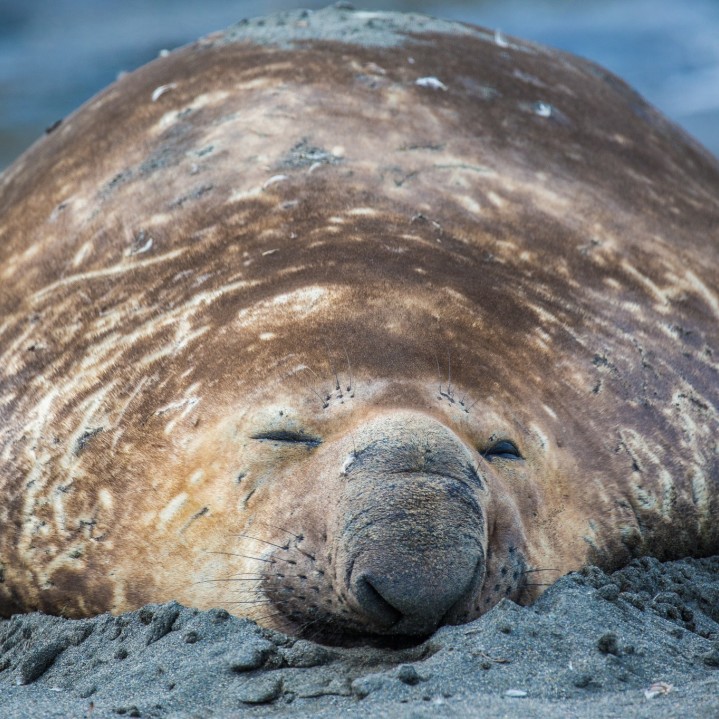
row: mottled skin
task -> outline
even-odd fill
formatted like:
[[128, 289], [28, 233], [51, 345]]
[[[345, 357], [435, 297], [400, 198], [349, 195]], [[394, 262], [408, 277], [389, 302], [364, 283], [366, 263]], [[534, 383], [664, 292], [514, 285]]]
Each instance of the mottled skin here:
[[[715, 160], [612, 75], [579, 58], [458, 25], [452, 33], [425, 30], [379, 47], [325, 39], [285, 46], [255, 43], [239, 31], [202, 40], [123, 77], [33, 146], [0, 180], [0, 615], [34, 609], [77, 617], [173, 599], [199, 607], [219, 606], [291, 632], [425, 634], [442, 622], [467, 621], [505, 597], [528, 602], [558, 575], [592, 562], [609, 569], [645, 553], [664, 559], [719, 551], [719, 292], [719, 168]], [[522, 458], [495, 453], [500, 440], [514, 442]], [[319, 16], [290, 21], [286, 33], [319, 21]]]

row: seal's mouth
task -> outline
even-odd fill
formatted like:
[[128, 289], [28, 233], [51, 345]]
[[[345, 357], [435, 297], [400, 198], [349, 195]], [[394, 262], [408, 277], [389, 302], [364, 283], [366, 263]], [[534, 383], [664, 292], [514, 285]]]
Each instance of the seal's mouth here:
[[468, 571], [467, 555], [457, 558], [447, 557], [447, 565], [439, 568], [436, 556], [427, 562], [410, 561], [403, 556], [399, 559], [404, 566], [399, 572], [391, 554], [384, 565], [377, 563], [374, 557], [360, 558], [362, 564], [353, 566], [349, 587], [356, 609], [373, 633], [387, 635], [427, 637], [444, 624], [460, 623], [469, 619], [469, 609], [473, 597], [477, 595], [484, 579], [485, 569], [484, 553], [481, 547], [476, 547], [473, 553], [476, 557], [474, 571]]
[[461, 597], [438, 621], [420, 625], [413, 616], [408, 617], [393, 607], [389, 606], [382, 595], [367, 578], [363, 578], [362, 595], [363, 606], [378, 604], [375, 611], [381, 614], [389, 623], [382, 627], [368, 619], [367, 615], [362, 616], [358, 615], [348, 621], [341, 616], [329, 615], [304, 625], [296, 625], [292, 633], [304, 639], [329, 646], [342, 647], [354, 647], [365, 646], [387, 650], [401, 650], [419, 646], [428, 640], [437, 629], [444, 625], [462, 623], [470, 619], [467, 608], [477, 593], [485, 574], [484, 561], [479, 560], [473, 576], [468, 583], [466, 595]]

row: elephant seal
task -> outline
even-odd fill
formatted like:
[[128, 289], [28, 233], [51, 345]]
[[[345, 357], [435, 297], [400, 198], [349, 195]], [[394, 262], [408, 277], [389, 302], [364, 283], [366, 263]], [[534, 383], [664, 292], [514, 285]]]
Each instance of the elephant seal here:
[[612, 75], [585, 60], [478, 28], [415, 16], [331, 10], [246, 22], [171, 53], [120, 79], [33, 146], [0, 178], [0, 609], [4, 615], [33, 609], [75, 617], [173, 599], [201, 608], [217, 606], [296, 635], [328, 638], [425, 636], [441, 624], [471, 621], [503, 598], [530, 603], [557, 576], [591, 562], [609, 570], [641, 554], [666, 559], [719, 551], [719, 293], [719, 167], [713, 158]]

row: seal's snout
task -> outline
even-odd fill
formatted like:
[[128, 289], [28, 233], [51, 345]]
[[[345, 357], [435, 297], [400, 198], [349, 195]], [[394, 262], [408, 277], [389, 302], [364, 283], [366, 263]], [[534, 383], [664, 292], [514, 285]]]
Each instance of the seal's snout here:
[[384, 634], [427, 635], [441, 624], [459, 620], [468, 611], [484, 577], [486, 537], [482, 478], [472, 468], [472, 454], [451, 430], [431, 418], [414, 415], [395, 415], [363, 427], [360, 447], [345, 470], [346, 484], [340, 510], [337, 555], [350, 606], [358, 621], [367, 631]]

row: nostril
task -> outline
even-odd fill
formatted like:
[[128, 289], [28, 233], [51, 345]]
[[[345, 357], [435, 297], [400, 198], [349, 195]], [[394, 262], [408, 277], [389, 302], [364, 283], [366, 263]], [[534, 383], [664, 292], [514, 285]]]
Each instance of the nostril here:
[[388, 602], [377, 589], [375, 585], [376, 580], [370, 574], [364, 574], [357, 578], [354, 584], [354, 595], [364, 612], [371, 616], [373, 620], [380, 624], [388, 627], [396, 623], [402, 618], [403, 614]]
[[450, 549], [434, 557], [390, 556], [367, 553], [354, 562], [348, 589], [355, 607], [375, 632], [411, 635], [430, 634], [443, 622], [453, 619], [452, 610], [462, 608], [476, 587], [478, 561], [469, 551], [457, 558]]

